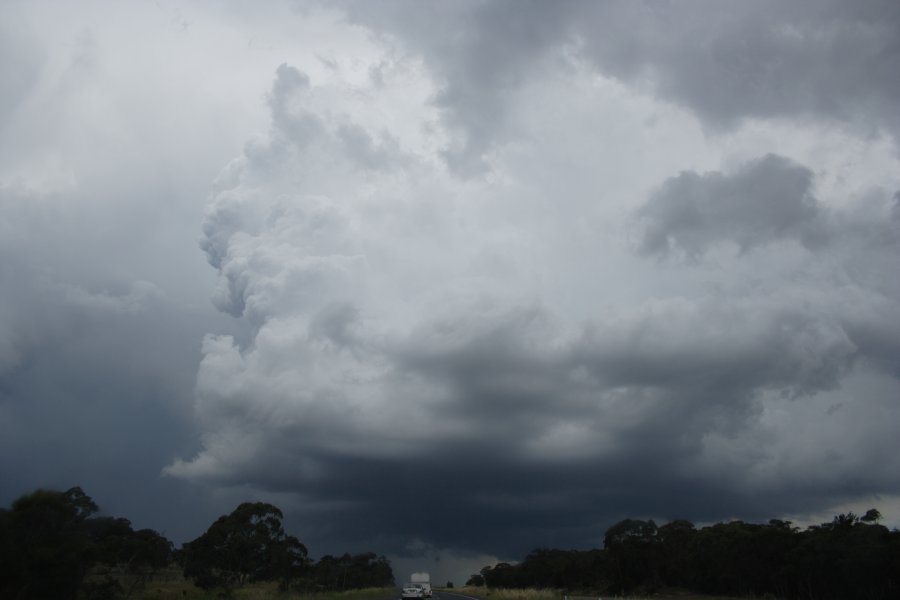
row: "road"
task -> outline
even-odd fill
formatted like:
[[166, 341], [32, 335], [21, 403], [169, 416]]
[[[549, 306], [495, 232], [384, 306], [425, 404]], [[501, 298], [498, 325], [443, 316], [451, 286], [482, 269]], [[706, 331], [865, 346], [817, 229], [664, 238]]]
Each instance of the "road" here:
[[437, 592], [436, 590], [433, 594], [432, 600], [480, 600], [482, 599], [471, 596], [443, 591]]

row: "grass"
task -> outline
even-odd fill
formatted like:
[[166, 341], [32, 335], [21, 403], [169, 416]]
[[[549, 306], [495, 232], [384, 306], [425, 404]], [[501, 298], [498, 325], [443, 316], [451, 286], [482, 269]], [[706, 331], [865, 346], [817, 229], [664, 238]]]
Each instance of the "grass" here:
[[[277, 582], [263, 582], [248, 585], [235, 590], [232, 595], [233, 600], [395, 600], [397, 596], [396, 588], [373, 588], [340, 592], [328, 592], [314, 593], [293, 591], [289, 592], [279, 592]], [[179, 575], [159, 578], [148, 583], [143, 590], [138, 591], [133, 595], [134, 600], [219, 600], [218, 591], [205, 591], [195, 586], [189, 581]]]
[[[397, 600], [398, 594], [396, 588], [373, 588], [340, 592], [280, 592], [275, 581], [248, 585], [234, 591], [232, 596], [233, 600]], [[168, 573], [148, 583], [144, 589], [135, 593], [134, 600], [220, 600], [216, 591], [207, 592], [196, 587], [178, 573]], [[459, 587], [445, 590], [448, 592], [488, 600], [565, 600], [565, 591], [549, 589], [490, 589], [482, 587]], [[578, 595], [568, 594], [568, 600], [675, 600], [748, 600], [745, 598], [701, 595], [682, 592], [668, 592], [645, 596]]]
[[[486, 600], [563, 600], [567, 595], [564, 591], [549, 589], [492, 589], [481, 587], [463, 587], [445, 590], [450, 593], [456, 593]], [[629, 596], [567, 594], [569, 600], [630, 600], [747, 600], [747, 598], [702, 595], [683, 592], [671, 592], [645, 596], [627, 595]]]
[[488, 600], [562, 600], [564, 593], [558, 590], [529, 588], [527, 589], [493, 589], [481, 587], [462, 587], [460, 588], [448, 589], [447, 592], [460, 594]]

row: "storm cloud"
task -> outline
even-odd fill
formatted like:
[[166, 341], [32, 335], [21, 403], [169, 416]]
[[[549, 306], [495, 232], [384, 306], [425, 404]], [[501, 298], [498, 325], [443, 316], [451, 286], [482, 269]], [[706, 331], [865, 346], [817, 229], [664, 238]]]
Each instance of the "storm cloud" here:
[[668, 180], [640, 212], [640, 218], [647, 224], [641, 243], [641, 251], [650, 254], [667, 254], [677, 248], [693, 258], [702, 253], [709, 245], [726, 240], [734, 242], [743, 252], [757, 245], [791, 238], [809, 249], [827, 242], [823, 212], [811, 192], [813, 172], [776, 155], [768, 155], [745, 166], [737, 173], [729, 177], [716, 172], [701, 175], [689, 171]]
[[695, 2], [690, 10], [665, 2], [595, 2], [575, 0], [549, 5], [542, 1], [474, 0], [452, 3], [401, 1], [384, 8], [352, 0], [345, 2], [352, 20], [394, 37], [433, 66], [440, 86], [432, 101], [442, 109], [447, 124], [461, 133], [444, 151], [451, 168], [465, 175], [487, 168], [495, 145], [517, 135], [509, 126], [504, 108], [536, 72], [565, 69], [585, 62], [598, 73], [692, 110], [710, 132], [729, 130], [750, 118], [823, 119], [825, 124], [844, 124], [872, 134], [900, 135], [900, 88], [892, 74], [900, 56], [896, 41], [900, 25], [900, 9], [891, 0], [873, 0], [853, 9], [838, 1], [794, 3], [787, 8], [774, 1], [747, 3]]
[[898, 164], [898, 12], [890, 2], [710, 3], [616, 2], [399, 2], [283, 3], [259, 10], [168, 5], [111, 11], [105, 27], [94, 4], [58, 15], [41, 3], [4, 6], [28, 26], [0, 34], [7, 99], [0, 107], [0, 424], [4, 499], [39, 485], [82, 485], [103, 506], [185, 541], [237, 501], [263, 498], [284, 508], [289, 526], [315, 553], [374, 550], [409, 566], [431, 560], [436, 579], [463, 577], [492, 559], [516, 559], [535, 546], [597, 547], [607, 527], [624, 517], [695, 520], [788, 518], [803, 523], [877, 505], [891, 525], [900, 522], [895, 425], [900, 419], [900, 283], [900, 182]]

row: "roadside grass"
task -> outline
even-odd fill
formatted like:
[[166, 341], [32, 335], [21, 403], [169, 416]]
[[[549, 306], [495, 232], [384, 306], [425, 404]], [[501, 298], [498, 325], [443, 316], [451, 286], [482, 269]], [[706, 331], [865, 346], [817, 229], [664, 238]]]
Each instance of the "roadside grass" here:
[[[754, 597], [713, 596], [696, 594], [685, 592], [667, 592], [650, 595], [608, 595], [568, 594], [562, 590], [546, 589], [492, 589], [481, 587], [462, 587], [444, 590], [450, 593], [455, 593], [485, 600], [628, 600], [748, 600]], [[759, 600], [777, 600], [768, 596]]]
[[[443, 590], [450, 593], [486, 600], [748, 600], [753, 597], [712, 596], [673, 591], [649, 595], [609, 595], [567, 594], [563, 590], [545, 589], [492, 589], [481, 587], [460, 587]], [[396, 588], [373, 588], [340, 592], [321, 592], [317, 593], [293, 591], [280, 592], [276, 582], [265, 582], [247, 585], [234, 591], [231, 597], [235, 600], [397, 600], [398, 594]], [[220, 600], [221, 596], [215, 591], [206, 592], [179, 575], [159, 578], [148, 583], [146, 587], [133, 595], [134, 600]], [[759, 600], [776, 600], [770, 596]]]
[[[262, 582], [247, 585], [233, 591], [231, 598], [235, 600], [397, 600], [396, 588], [372, 588], [339, 592], [321, 592], [317, 593], [294, 591], [283, 592], [278, 590], [278, 582]], [[149, 582], [144, 588], [133, 595], [134, 600], [219, 600], [223, 598], [217, 590], [204, 591], [182, 577], [170, 577]]]
[[564, 593], [558, 590], [529, 588], [523, 589], [511, 589], [476, 587], [468, 587], [455, 588], [446, 590], [449, 593], [456, 593], [483, 599], [488, 600], [562, 600]]

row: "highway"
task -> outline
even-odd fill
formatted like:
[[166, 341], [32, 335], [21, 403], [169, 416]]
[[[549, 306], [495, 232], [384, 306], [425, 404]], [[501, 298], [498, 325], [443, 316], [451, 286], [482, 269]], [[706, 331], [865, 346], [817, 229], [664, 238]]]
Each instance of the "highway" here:
[[439, 592], [434, 590], [432, 600], [480, 600], [482, 599], [471, 596], [460, 594], [453, 593], [443, 590]]

